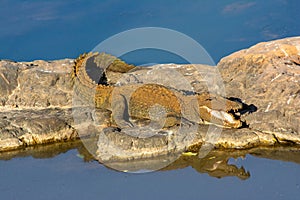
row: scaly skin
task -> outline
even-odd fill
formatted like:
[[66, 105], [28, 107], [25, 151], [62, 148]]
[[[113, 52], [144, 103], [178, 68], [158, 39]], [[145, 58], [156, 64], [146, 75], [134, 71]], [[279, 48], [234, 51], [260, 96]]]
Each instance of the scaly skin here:
[[[212, 123], [227, 128], [238, 128], [242, 126], [242, 122], [232, 114], [241, 109], [242, 109], [242, 104], [237, 102], [228, 100], [218, 96], [206, 93], [190, 95], [185, 95], [178, 91], [170, 89], [164, 86], [156, 84], [131, 85], [117, 86], [107, 84], [106, 77], [102, 75], [108, 70], [120, 73], [125, 73], [134, 68], [134, 65], [129, 65], [122, 61], [108, 54], [89, 53], [81, 55], [76, 61], [73, 74], [75, 87], [78, 93], [87, 101], [95, 105], [96, 108], [112, 110], [113, 98], [117, 98], [124, 103], [124, 101], [129, 101], [128, 110], [130, 118], [137, 120], [146, 121], [151, 119], [149, 112], [153, 106], [159, 105], [163, 107], [167, 118], [163, 126], [168, 127], [173, 126], [179, 123], [182, 116], [182, 110], [185, 105], [189, 105], [195, 98], [198, 104], [198, 113], [201, 120], [196, 123]], [[90, 59], [92, 57], [94, 63], [92, 64], [99, 68], [101, 74], [100, 83], [97, 84], [90, 76], [87, 71], [92, 70], [87, 67], [87, 62], [91, 63]], [[128, 100], [122, 95], [122, 91], [132, 87], [136, 87]], [[108, 69], [103, 69], [106, 65]]]

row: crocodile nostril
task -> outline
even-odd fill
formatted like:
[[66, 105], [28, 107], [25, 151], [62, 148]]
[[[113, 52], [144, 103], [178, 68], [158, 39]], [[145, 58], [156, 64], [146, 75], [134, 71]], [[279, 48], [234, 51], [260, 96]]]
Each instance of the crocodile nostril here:
[[86, 72], [87, 74], [95, 83], [103, 85], [108, 85], [107, 83], [107, 79], [105, 74], [104, 69], [106, 66], [97, 66], [97, 64], [95, 62], [95, 56], [92, 56], [86, 60]]

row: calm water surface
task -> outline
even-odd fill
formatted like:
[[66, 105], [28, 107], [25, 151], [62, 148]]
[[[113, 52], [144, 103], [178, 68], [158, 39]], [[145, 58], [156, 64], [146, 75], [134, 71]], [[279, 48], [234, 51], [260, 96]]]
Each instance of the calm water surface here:
[[[141, 174], [134, 174], [119, 172], [109, 169], [95, 161], [83, 161], [81, 148], [75, 149], [68, 147], [53, 145], [49, 145], [45, 147], [32, 148], [26, 150], [0, 154], [0, 185], [1, 199], [209, 199], [298, 199], [300, 192], [300, 148], [289, 148], [261, 149], [253, 150], [243, 158], [233, 159], [229, 157], [236, 157], [245, 153], [236, 151], [224, 153], [218, 151], [204, 162], [196, 158], [188, 157], [175, 164], [160, 171]], [[212, 165], [206, 164], [216, 157], [228, 159], [228, 163], [217, 166], [215, 160]], [[77, 143], [72, 146], [81, 146]]]
[[[217, 1], [200, 0], [202, 1], [168, 0], [163, 1], [157, 0], [148, 1], [144, 0], [137, 1], [111, 0], [92, 1], [74, 0], [54, 0], [50, 1], [18, 0], [2, 0], [0, 4], [0, 41], [1, 47], [0, 58], [20, 60], [74, 58], [81, 53], [92, 50], [97, 44], [113, 35], [129, 29], [141, 27], [162, 27], [176, 30], [189, 36], [201, 44], [208, 52], [216, 63], [223, 57], [235, 51], [246, 48], [259, 42], [291, 36], [300, 35], [299, 21], [300, 17], [299, 11], [300, 3], [296, 0], [269, 0], [263, 1], [255, 0], [235, 1], [237, 0]], [[157, 63], [168, 62], [176, 62], [181, 61], [166, 57], [162, 57], [158, 54], [152, 59], [147, 52], [141, 56], [136, 56], [128, 61], [136, 64], [153, 62]]]

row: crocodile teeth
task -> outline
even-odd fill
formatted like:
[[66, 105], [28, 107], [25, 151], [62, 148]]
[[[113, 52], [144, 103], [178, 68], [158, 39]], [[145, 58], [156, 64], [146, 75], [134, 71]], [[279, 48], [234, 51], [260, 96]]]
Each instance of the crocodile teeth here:
[[241, 125], [240, 121], [236, 120], [232, 115], [224, 111], [218, 110], [214, 110], [209, 108], [205, 106], [201, 107], [204, 108], [207, 110], [207, 111], [212, 117], [213, 118], [223, 121], [223, 125], [232, 127], [236, 128], [241, 126]]
[[211, 115], [214, 117], [219, 119], [224, 120], [230, 123], [234, 123], [235, 121], [235, 119], [230, 114], [223, 111], [211, 110], [210, 111]]

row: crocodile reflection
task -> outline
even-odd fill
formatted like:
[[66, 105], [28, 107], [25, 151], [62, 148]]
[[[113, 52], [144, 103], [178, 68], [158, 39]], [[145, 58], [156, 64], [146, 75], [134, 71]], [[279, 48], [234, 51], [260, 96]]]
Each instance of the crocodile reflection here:
[[243, 166], [239, 168], [235, 165], [231, 164], [227, 164], [230, 158], [237, 158], [246, 156], [241, 152], [229, 152], [217, 150], [212, 150], [208, 155], [203, 158], [199, 158], [199, 157], [195, 155], [189, 156], [182, 156], [172, 164], [161, 170], [170, 170], [189, 167], [190, 166], [198, 172], [201, 173], [206, 173], [212, 177], [221, 178], [230, 176], [234, 176], [239, 178], [243, 180], [250, 178], [250, 173], [245, 170]]
[[[162, 171], [166, 171], [186, 168], [187, 167], [192, 167], [196, 171], [200, 173], [205, 173], [212, 177], [221, 178], [230, 176], [233, 177], [237, 177], [242, 180], [248, 179], [250, 176], [250, 172], [246, 171], [247, 166], [238, 167], [233, 164], [228, 163], [229, 159], [233, 158], [235, 159], [244, 157], [248, 154], [257, 157], [296, 163], [300, 164], [300, 146], [287, 146], [285, 147], [263, 147], [246, 150], [213, 150], [205, 157], [200, 159], [198, 156], [182, 156], [170, 165], [160, 170]], [[27, 157], [31, 156], [35, 158], [51, 158], [75, 148], [85, 162], [95, 161], [94, 157], [87, 151], [80, 140], [73, 141], [62, 143], [58, 143], [25, 148], [13, 151], [1, 152], [0, 155], [0, 160], [8, 160], [19, 157]], [[129, 162], [124, 162], [123, 165], [128, 167]]]

